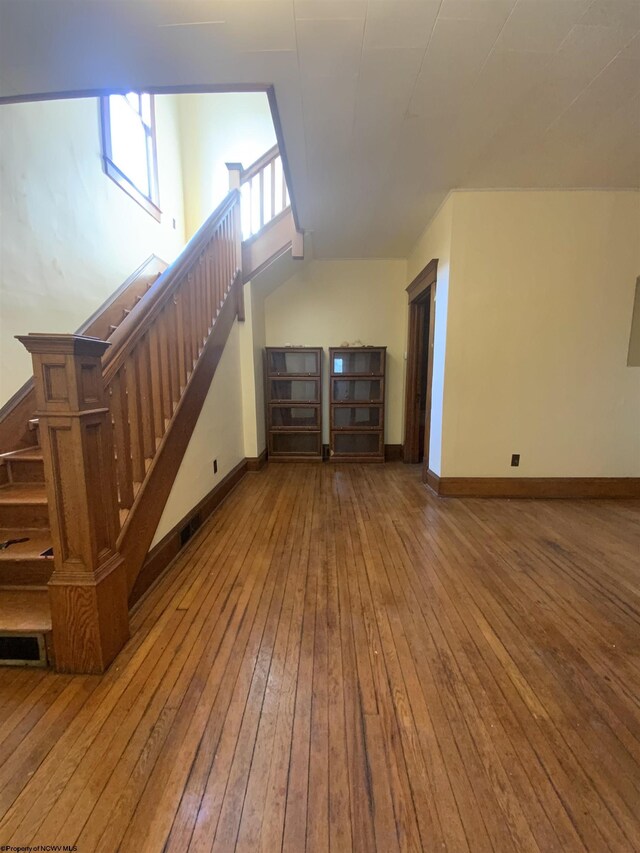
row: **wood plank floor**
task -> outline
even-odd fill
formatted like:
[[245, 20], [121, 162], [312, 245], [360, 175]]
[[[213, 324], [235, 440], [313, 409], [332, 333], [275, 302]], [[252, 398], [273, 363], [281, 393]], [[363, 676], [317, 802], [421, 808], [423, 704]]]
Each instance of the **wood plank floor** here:
[[43, 671], [0, 669], [0, 845], [76, 844], [79, 852], [102, 851], [380, 851], [637, 851], [640, 844], [640, 504], [629, 501], [518, 501], [438, 499], [423, 488], [415, 468], [391, 463], [383, 466], [275, 465], [245, 478], [132, 616], [132, 639], [105, 677], [71, 677]]

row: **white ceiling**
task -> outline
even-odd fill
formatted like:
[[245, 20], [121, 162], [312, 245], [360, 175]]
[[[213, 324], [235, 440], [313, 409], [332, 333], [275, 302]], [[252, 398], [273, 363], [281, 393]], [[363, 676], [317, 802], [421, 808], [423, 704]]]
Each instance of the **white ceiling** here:
[[274, 83], [302, 226], [312, 231], [316, 257], [404, 256], [451, 187], [640, 187], [640, 0], [0, 0], [0, 96], [84, 89], [230, 83]]

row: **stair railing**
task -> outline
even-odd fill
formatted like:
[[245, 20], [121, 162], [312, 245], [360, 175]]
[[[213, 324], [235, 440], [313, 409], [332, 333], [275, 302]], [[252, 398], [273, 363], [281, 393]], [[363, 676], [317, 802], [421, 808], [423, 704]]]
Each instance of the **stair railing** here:
[[240, 189], [242, 196], [242, 232], [243, 240], [247, 240], [258, 232], [272, 220], [279, 216], [291, 206], [283, 165], [277, 144], [245, 170], [240, 163], [226, 163], [230, 173], [230, 189]]
[[112, 335], [111, 346], [103, 357], [103, 374], [112, 414], [115, 459], [121, 524], [125, 519], [159, 446], [178, 403], [241, 265], [239, 223], [239, 193], [232, 191], [192, 239], [182, 254], [134, 308]]
[[180, 256], [152, 286], [113, 333], [109, 342], [78, 335], [27, 335], [19, 338], [32, 355], [55, 567], [49, 585], [55, 665], [58, 670], [72, 672], [103, 672], [128, 639], [128, 596], [144, 558], [234, 319], [243, 319], [241, 260], [240, 191], [234, 189], [194, 236]]

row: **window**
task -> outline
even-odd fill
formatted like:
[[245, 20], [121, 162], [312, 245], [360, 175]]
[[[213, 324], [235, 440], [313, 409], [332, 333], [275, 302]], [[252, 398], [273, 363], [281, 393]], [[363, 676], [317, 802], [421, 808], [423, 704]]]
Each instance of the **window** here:
[[153, 95], [132, 92], [125, 95], [113, 95], [101, 98], [101, 115], [104, 170], [118, 185], [160, 222], [160, 216], [157, 171], [156, 139]]

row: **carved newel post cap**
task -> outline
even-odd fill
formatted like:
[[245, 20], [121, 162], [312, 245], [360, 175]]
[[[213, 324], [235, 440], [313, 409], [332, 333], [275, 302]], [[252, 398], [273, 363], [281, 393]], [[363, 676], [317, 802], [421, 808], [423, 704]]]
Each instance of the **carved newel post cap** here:
[[94, 337], [69, 334], [50, 334], [30, 333], [26, 335], [15, 336], [30, 353], [65, 354], [100, 358], [111, 343]]

